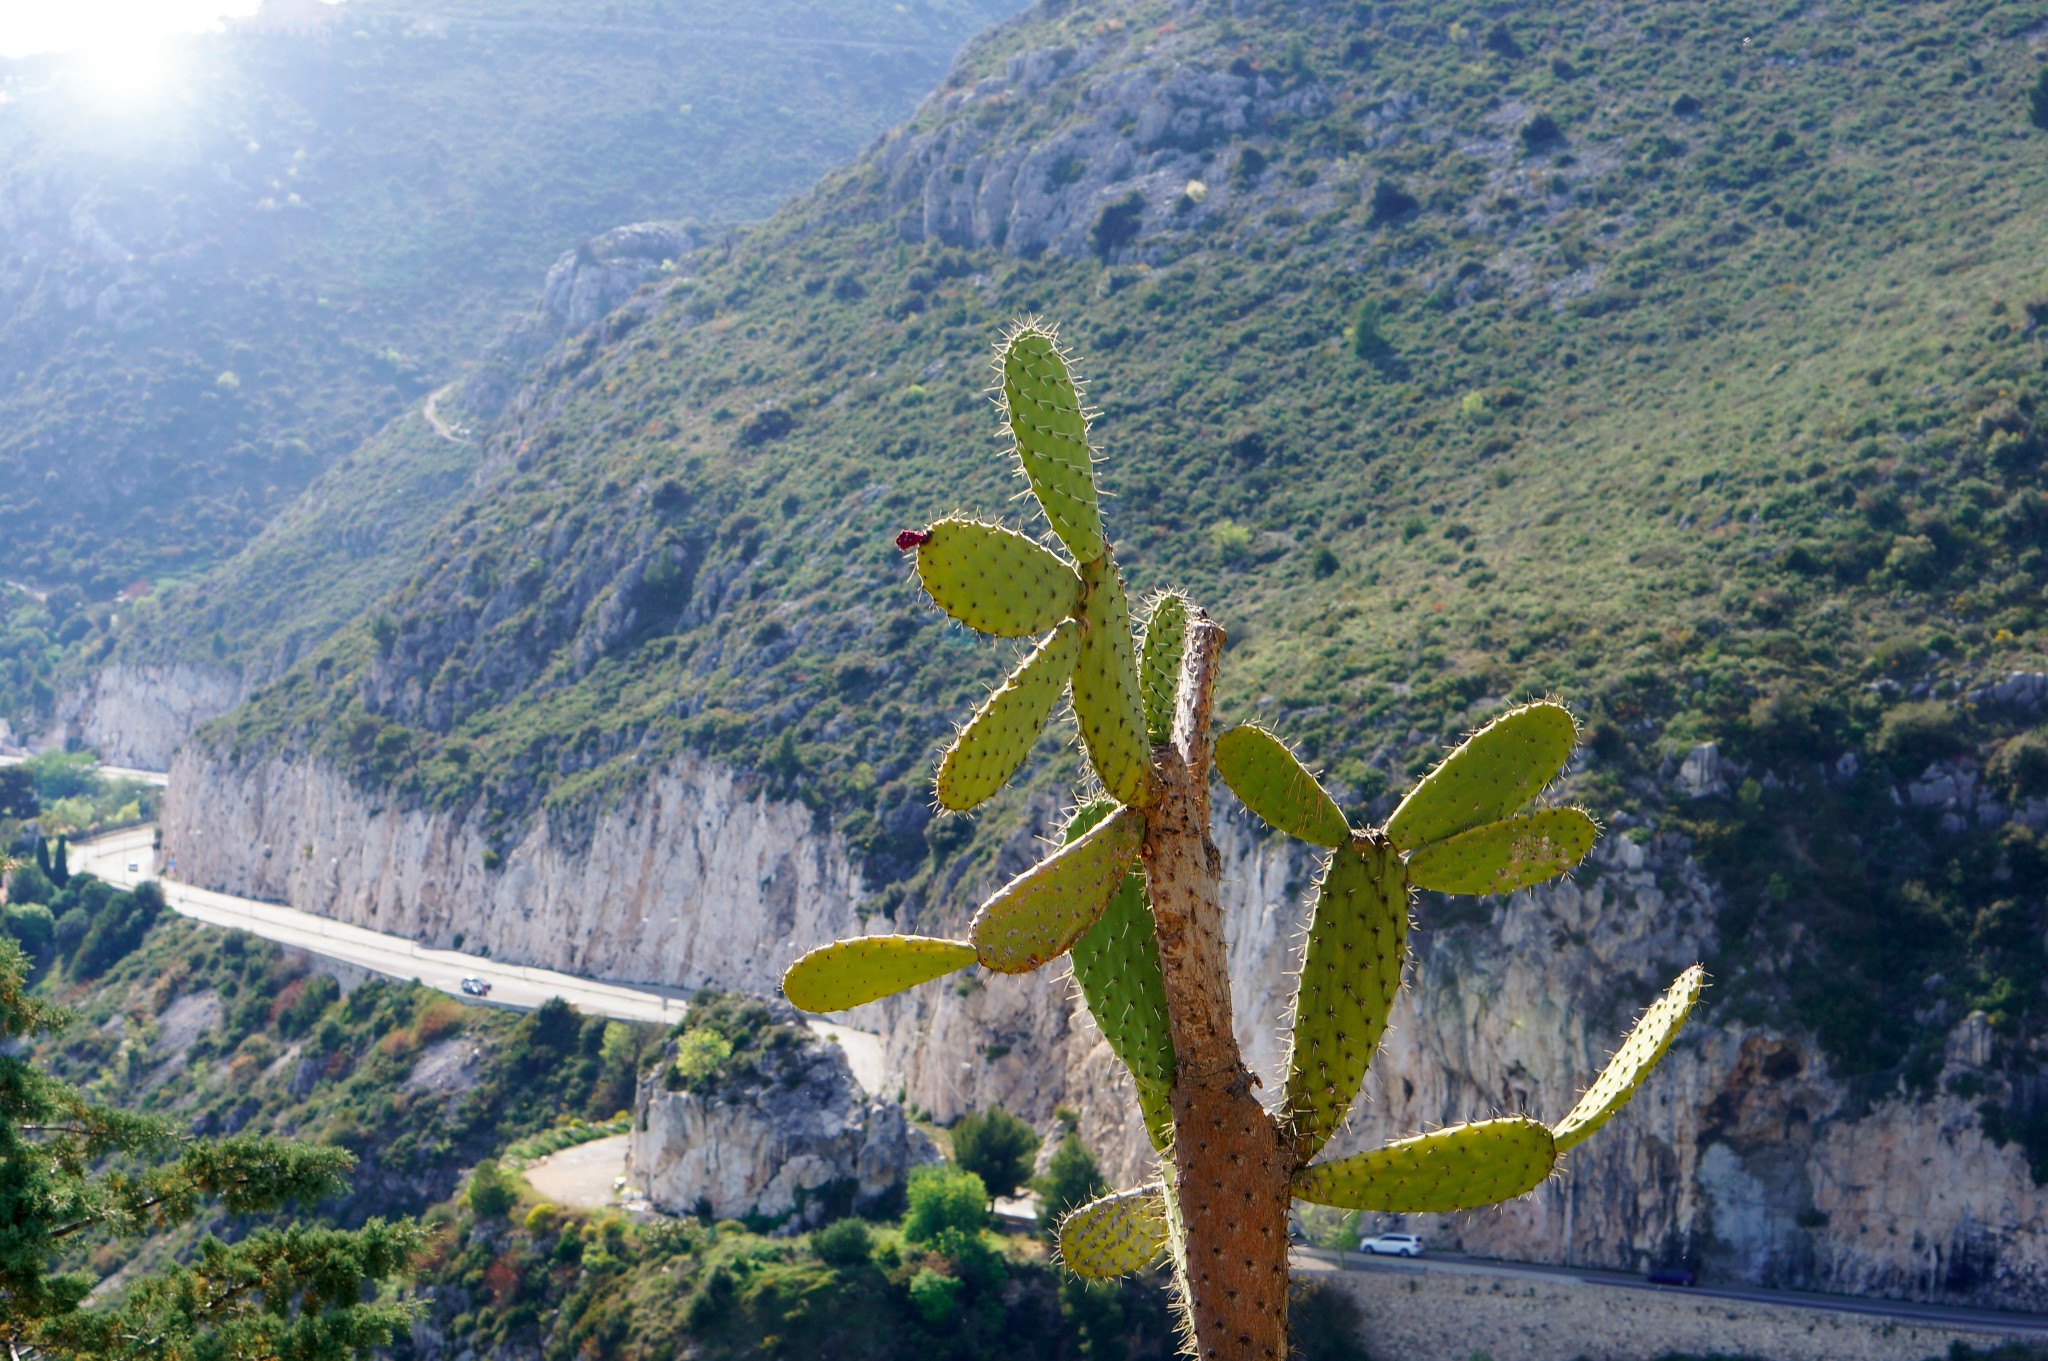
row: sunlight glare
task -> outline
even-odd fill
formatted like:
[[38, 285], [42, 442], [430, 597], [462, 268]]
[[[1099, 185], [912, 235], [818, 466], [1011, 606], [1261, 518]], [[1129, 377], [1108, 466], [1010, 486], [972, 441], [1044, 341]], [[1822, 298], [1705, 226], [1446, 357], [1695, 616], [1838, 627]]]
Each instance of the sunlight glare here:
[[97, 103], [110, 109], [127, 110], [148, 104], [167, 91], [175, 74], [174, 46], [161, 39], [89, 47], [77, 54], [81, 89]]

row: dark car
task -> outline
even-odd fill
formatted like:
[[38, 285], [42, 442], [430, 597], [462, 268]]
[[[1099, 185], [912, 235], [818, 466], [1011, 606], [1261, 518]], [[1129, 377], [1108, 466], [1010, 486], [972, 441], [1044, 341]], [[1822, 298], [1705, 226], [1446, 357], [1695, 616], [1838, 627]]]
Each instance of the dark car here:
[[1695, 1283], [1695, 1275], [1692, 1270], [1676, 1266], [1652, 1267], [1645, 1274], [1645, 1279], [1649, 1284], [1683, 1287], [1692, 1287]]

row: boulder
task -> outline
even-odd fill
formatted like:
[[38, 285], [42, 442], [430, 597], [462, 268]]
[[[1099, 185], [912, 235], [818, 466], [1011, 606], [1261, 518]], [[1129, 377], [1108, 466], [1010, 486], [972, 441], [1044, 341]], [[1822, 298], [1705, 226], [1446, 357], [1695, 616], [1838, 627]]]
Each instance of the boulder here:
[[716, 1219], [770, 1219], [800, 1230], [892, 1198], [912, 1167], [940, 1159], [930, 1138], [908, 1123], [901, 1105], [866, 1098], [838, 1044], [792, 1026], [795, 1042], [762, 1048], [742, 1070], [708, 1082], [671, 1087], [672, 1049], [639, 1084], [628, 1148], [627, 1180], [658, 1208], [676, 1214], [705, 1213]]

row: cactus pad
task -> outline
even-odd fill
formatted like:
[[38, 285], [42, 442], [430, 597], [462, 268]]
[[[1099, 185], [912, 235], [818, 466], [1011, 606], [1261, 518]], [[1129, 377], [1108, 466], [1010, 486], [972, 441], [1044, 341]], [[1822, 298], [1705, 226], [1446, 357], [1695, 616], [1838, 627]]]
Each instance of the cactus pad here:
[[915, 545], [917, 574], [929, 596], [949, 615], [982, 632], [1005, 637], [1024, 637], [1042, 632], [1077, 612], [1081, 584], [1073, 568], [1050, 550], [1022, 534], [997, 525], [951, 517], [932, 524]]
[[1157, 1183], [1105, 1196], [1073, 1209], [1059, 1224], [1058, 1245], [1062, 1261], [1076, 1275], [1098, 1279], [1110, 1278], [1148, 1267], [1167, 1249], [1167, 1217], [1163, 1186]]
[[1311, 1158], [1343, 1121], [1362, 1084], [1384, 1030], [1401, 981], [1408, 921], [1408, 891], [1397, 851], [1388, 842], [1363, 839], [1336, 849], [1324, 871], [1308, 932], [1299, 979], [1287, 1083], [1287, 1100], [1299, 1159]]
[[919, 936], [879, 935], [842, 940], [810, 951], [793, 963], [783, 977], [783, 991], [791, 1003], [803, 1011], [823, 1013], [854, 1007], [953, 972], [975, 961], [975, 947], [965, 942]]
[[1597, 834], [1596, 823], [1582, 808], [1546, 808], [1476, 828], [1416, 850], [1408, 860], [1407, 878], [1418, 887], [1450, 893], [1502, 894], [1556, 877], [1575, 867], [1591, 848]]
[[1093, 452], [1087, 438], [1089, 421], [1076, 384], [1054, 334], [1028, 322], [1015, 330], [1003, 345], [999, 364], [1003, 401], [1019, 460], [1030, 486], [1057, 535], [1080, 562], [1101, 557], [1106, 545], [1093, 474]]
[[1214, 763], [1228, 785], [1246, 807], [1276, 829], [1309, 843], [1329, 847], [1342, 847], [1351, 840], [1348, 823], [1337, 803], [1277, 736], [1255, 725], [1243, 725], [1225, 732], [1214, 741]]
[[1677, 1036], [1706, 983], [1703, 968], [1697, 964], [1686, 969], [1640, 1019], [1600, 1075], [1569, 1114], [1556, 1126], [1555, 1137], [1560, 1152], [1570, 1149], [1594, 1132], [1629, 1100]]
[[1091, 764], [1106, 790], [1121, 803], [1135, 805], [1145, 803], [1150, 781], [1150, 751], [1138, 689], [1137, 669], [1126, 593], [1113, 559], [1106, 554], [1082, 564], [1081, 573], [1087, 596], [1080, 619], [1082, 633], [1078, 657], [1071, 675], [1073, 708]]
[[1494, 719], [1445, 758], [1406, 797], [1385, 826], [1386, 833], [1401, 849], [1412, 850], [1496, 821], [1520, 809], [1560, 772], [1576, 741], [1577, 723], [1562, 705], [1546, 701], [1518, 707]]
[[1557, 1154], [1551, 1131], [1540, 1122], [1520, 1116], [1455, 1126], [1401, 1140], [1372, 1151], [1309, 1167], [1294, 1176], [1295, 1196], [1313, 1203], [1383, 1213], [1443, 1213], [1503, 1201], [1530, 1192], [1551, 1174]]
[[1154, 745], [1170, 739], [1176, 706], [1180, 668], [1185, 644], [1188, 602], [1177, 593], [1161, 593], [1152, 603], [1139, 657], [1139, 674], [1148, 741]]
[[982, 904], [970, 924], [969, 934], [981, 963], [1001, 973], [1028, 972], [1065, 952], [1101, 916], [1138, 853], [1145, 820], [1134, 808], [1121, 808], [1033, 868], [1016, 877]]
[[1069, 620], [1048, 636], [985, 701], [956, 737], [943, 756], [934, 780], [939, 805], [958, 812], [970, 809], [998, 792], [1024, 762], [1064, 689], [1078, 651], [1078, 626]]
[[1074, 975], [1090, 1012], [1119, 1060], [1131, 1071], [1155, 1146], [1161, 1143], [1164, 1131], [1157, 1128], [1154, 1107], [1164, 1109], [1164, 1096], [1174, 1077], [1174, 1059], [1154, 922], [1142, 873], [1128, 872], [1100, 918], [1072, 945], [1071, 960]]

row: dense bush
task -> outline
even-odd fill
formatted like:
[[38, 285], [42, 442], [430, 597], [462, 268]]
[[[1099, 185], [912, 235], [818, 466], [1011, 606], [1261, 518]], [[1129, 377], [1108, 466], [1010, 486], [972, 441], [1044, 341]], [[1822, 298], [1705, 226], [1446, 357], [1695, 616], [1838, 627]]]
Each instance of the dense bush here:
[[960, 1117], [951, 1130], [953, 1159], [960, 1168], [979, 1177], [991, 1197], [1011, 1198], [1030, 1177], [1040, 1139], [1030, 1125], [997, 1106], [981, 1111], [972, 1111]]
[[839, 1220], [810, 1234], [811, 1248], [821, 1261], [834, 1267], [847, 1268], [868, 1264], [873, 1248], [873, 1236], [866, 1222], [857, 1218]]

